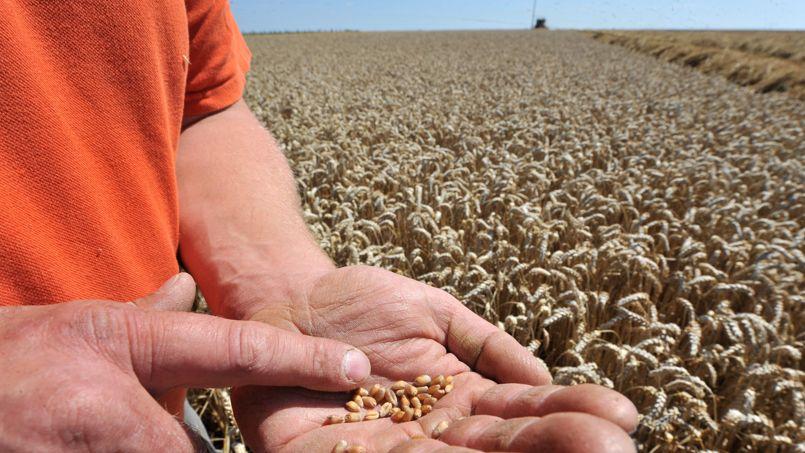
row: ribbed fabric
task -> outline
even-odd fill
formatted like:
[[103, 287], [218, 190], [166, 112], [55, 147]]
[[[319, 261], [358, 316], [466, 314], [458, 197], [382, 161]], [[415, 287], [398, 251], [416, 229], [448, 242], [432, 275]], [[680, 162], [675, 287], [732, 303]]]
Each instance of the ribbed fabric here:
[[224, 0], [167, 0], [90, 1], [4, 0], [0, 22], [0, 305], [44, 304], [91, 298], [129, 300], [149, 293], [177, 271], [176, 255], [179, 233], [175, 160], [183, 115], [197, 115], [225, 108], [241, 97], [251, 56]]

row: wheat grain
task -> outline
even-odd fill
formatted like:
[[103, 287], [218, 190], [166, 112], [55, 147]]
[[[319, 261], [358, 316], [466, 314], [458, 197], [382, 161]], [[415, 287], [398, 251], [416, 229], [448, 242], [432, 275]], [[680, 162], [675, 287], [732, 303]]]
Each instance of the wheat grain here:
[[[389, 417], [395, 422], [404, 422], [418, 419], [432, 411], [439, 398], [452, 391], [454, 386], [453, 377], [440, 375], [433, 380], [427, 375], [418, 376], [412, 383], [401, 381], [396, 382], [387, 390], [377, 383], [368, 390], [360, 387], [353, 392], [353, 398], [344, 404], [348, 412], [344, 416], [336, 414], [327, 417], [324, 422], [325, 425], [341, 423], [348, 423]], [[424, 382], [431, 383], [431, 387], [424, 387], [423, 393], [418, 393], [414, 384]], [[363, 394], [383, 395], [385, 397], [379, 401], [370, 396], [360, 396]], [[400, 394], [399, 399], [392, 390], [395, 387]], [[416, 393], [409, 397], [404, 393]]]
[[354, 400], [346, 403], [345, 406], [348, 411], [355, 413], [357, 413], [361, 411], [361, 406], [359, 406]]
[[350, 423], [359, 422], [363, 420], [363, 414], [355, 412], [350, 412], [344, 416], [344, 420], [346, 423]]
[[349, 444], [346, 440], [341, 440], [332, 448], [332, 453], [346, 453], [348, 448]]

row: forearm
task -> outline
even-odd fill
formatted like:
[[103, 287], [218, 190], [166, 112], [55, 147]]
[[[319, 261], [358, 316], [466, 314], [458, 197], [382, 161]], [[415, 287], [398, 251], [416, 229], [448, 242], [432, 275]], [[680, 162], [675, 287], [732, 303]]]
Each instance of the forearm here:
[[[213, 311], [226, 317], [245, 318], [272, 301], [287, 302], [299, 282], [316, 277], [335, 267], [314, 241], [302, 218], [292, 173], [276, 142], [254, 117], [244, 102], [240, 101], [228, 109], [204, 118], [188, 127], [182, 133], [177, 161], [180, 207], [180, 252], [183, 261], [199, 283]], [[260, 294], [246, 294], [254, 279], [260, 282]]]

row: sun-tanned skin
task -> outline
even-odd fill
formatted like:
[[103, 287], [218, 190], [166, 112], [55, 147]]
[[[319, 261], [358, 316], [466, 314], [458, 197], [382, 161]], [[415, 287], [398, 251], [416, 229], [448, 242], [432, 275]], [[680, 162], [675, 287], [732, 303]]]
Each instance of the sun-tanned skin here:
[[408, 439], [430, 434], [441, 419], [453, 422], [440, 438], [443, 447], [509, 451], [630, 451], [634, 448], [627, 434], [636, 427], [637, 413], [632, 403], [615, 391], [591, 385], [566, 388], [550, 385], [549, 373], [531, 353], [443, 291], [381, 269], [359, 266], [337, 269], [313, 241], [302, 219], [291, 171], [276, 143], [241, 101], [226, 110], [204, 118], [190, 118], [182, 135], [177, 168], [180, 192], [182, 258], [200, 284], [215, 314], [232, 318], [259, 321], [296, 332], [343, 341], [362, 350], [371, 359], [371, 377], [363, 385], [412, 378], [420, 374], [456, 374], [455, 390], [437, 404], [434, 412], [412, 423], [394, 424], [388, 419], [341, 425], [322, 426], [326, 416], [343, 410], [345, 395], [295, 389], [244, 387], [234, 391], [236, 415], [249, 443], [258, 450], [328, 452], [340, 438], [375, 450], [428, 451], [431, 445]]
[[327, 390], [345, 390], [357, 384], [347, 376], [343, 361], [347, 354], [357, 354], [358, 362], [368, 364], [364, 356], [346, 344], [303, 336], [257, 322], [238, 322], [202, 315], [176, 312], [189, 310], [195, 297], [195, 284], [189, 274], [180, 274], [152, 295], [129, 303], [105, 301], [75, 301], [56, 305], [0, 308], [0, 452], [103, 451], [149, 452], [158, 451], [187, 452], [198, 451], [194, 437], [153, 399], [174, 387], [231, 385], [236, 383], [258, 385], [305, 385]]

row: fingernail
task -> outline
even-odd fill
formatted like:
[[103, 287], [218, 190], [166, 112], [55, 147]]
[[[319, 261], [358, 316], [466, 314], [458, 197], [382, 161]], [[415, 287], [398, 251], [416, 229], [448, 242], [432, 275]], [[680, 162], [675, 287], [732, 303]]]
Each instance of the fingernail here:
[[370, 364], [368, 358], [361, 352], [355, 349], [350, 349], [345, 355], [342, 364], [344, 373], [349, 380], [353, 382], [358, 382], [362, 381], [368, 377], [370, 372]]

